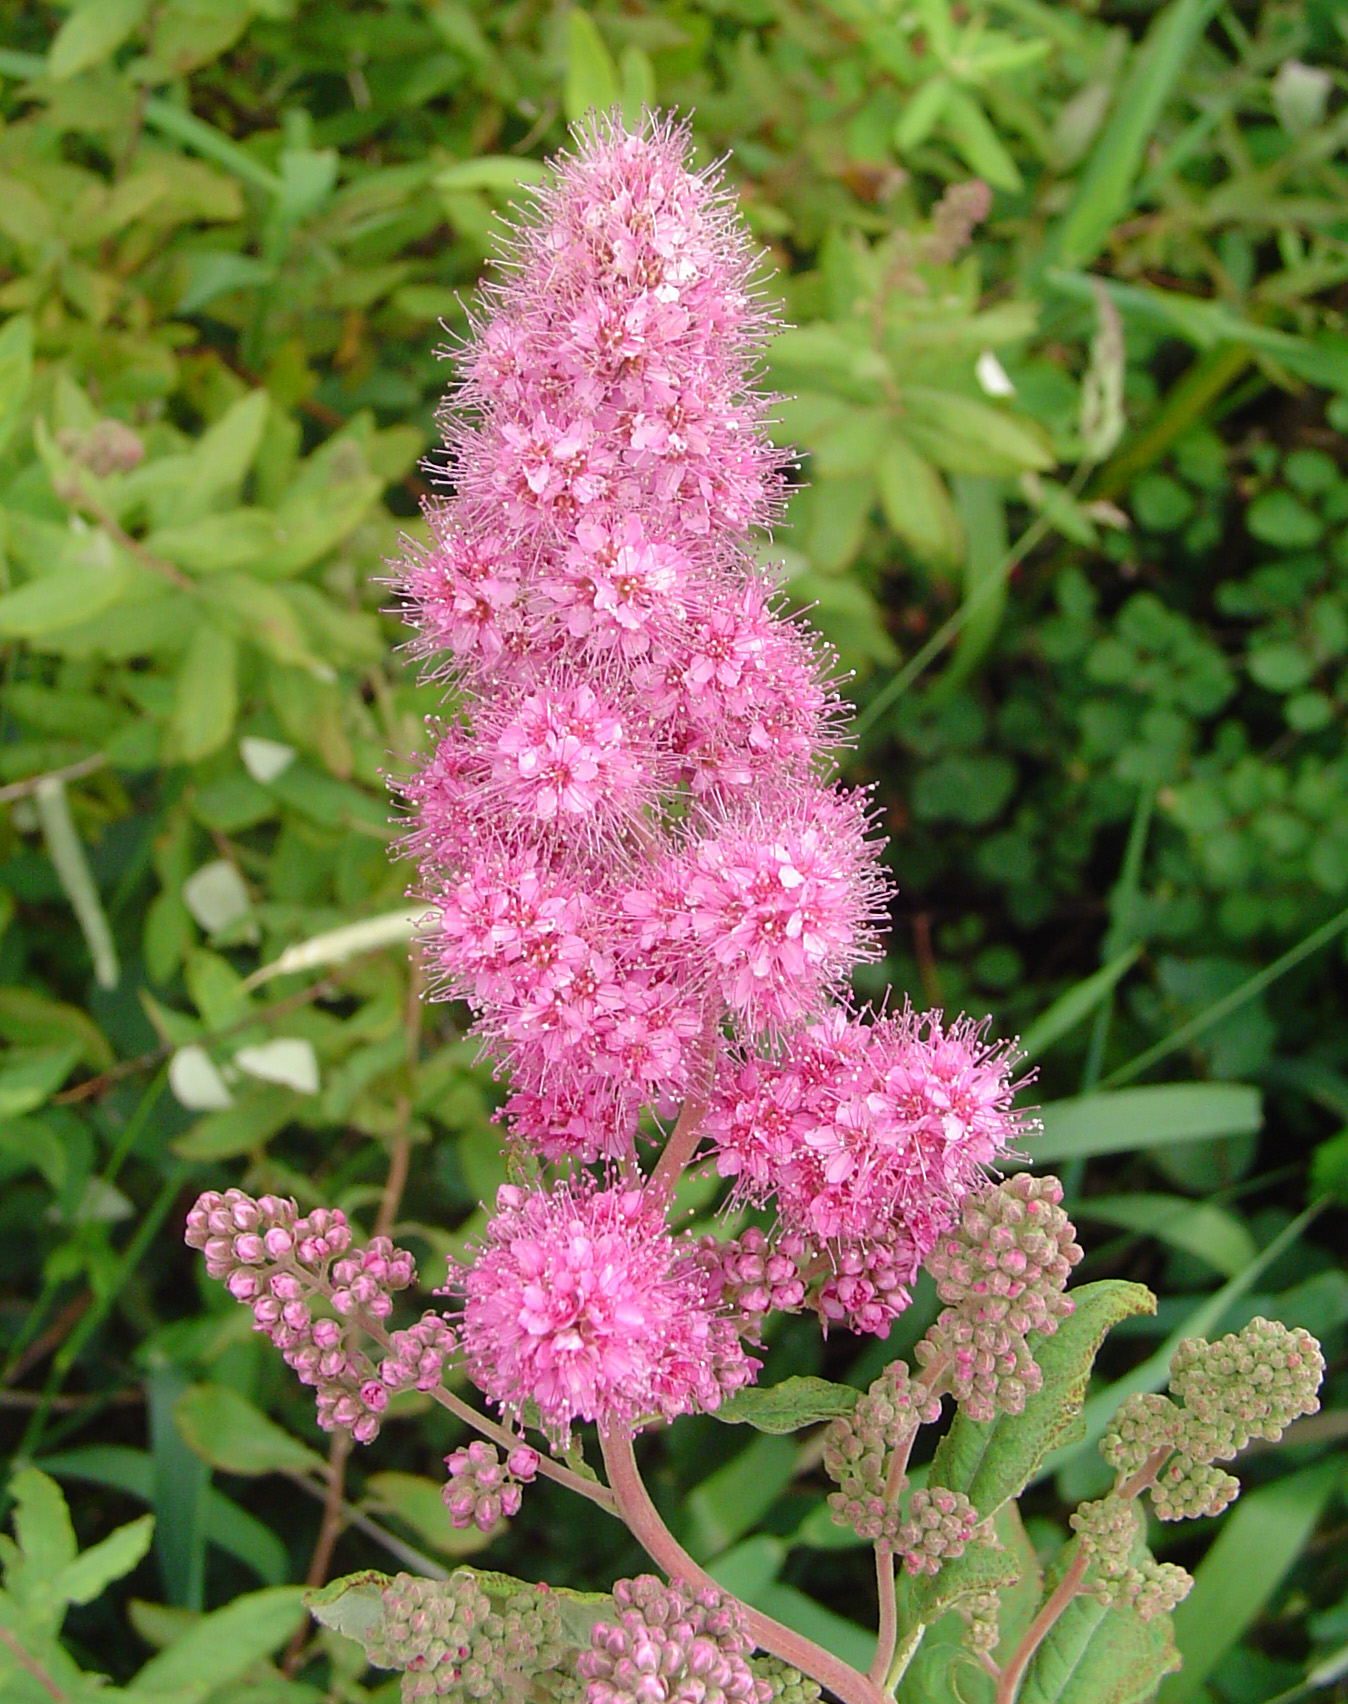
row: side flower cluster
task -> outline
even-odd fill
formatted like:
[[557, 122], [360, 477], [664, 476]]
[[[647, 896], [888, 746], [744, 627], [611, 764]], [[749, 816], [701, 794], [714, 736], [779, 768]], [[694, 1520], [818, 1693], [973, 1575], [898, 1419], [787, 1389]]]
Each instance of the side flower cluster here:
[[613, 1594], [619, 1613], [615, 1622], [598, 1622], [591, 1632], [591, 1648], [577, 1658], [578, 1673], [587, 1681], [586, 1704], [770, 1704], [778, 1689], [757, 1674], [749, 1660], [754, 1644], [744, 1625], [743, 1612], [735, 1599], [710, 1587], [694, 1591], [676, 1581], [667, 1586], [651, 1575], [616, 1583]]
[[558, 1609], [544, 1587], [513, 1593], [498, 1611], [472, 1572], [460, 1568], [442, 1582], [400, 1574], [383, 1589], [381, 1626], [366, 1644], [370, 1660], [378, 1666], [402, 1670], [401, 1692], [405, 1704], [432, 1698], [447, 1698], [459, 1704], [525, 1692], [529, 1678], [553, 1669], [563, 1660], [567, 1648]]
[[1051, 1334], [1073, 1308], [1065, 1289], [1072, 1267], [1083, 1257], [1070, 1221], [1061, 1207], [1062, 1187], [1057, 1179], [1021, 1173], [966, 1198], [958, 1224], [936, 1246], [927, 1261], [944, 1308], [931, 1332], [916, 1348], [923, 1365], [942, 1364], [944, 1384], [974, 1420], [990, 1420], [996, 1412], [1020, 1413], [1028, 1396], [1042, 1386], [1042, 1376], [1027, 1343], [1028, 1333]]
[[537, 1477], [539, 1454], [526, 1444], [514, 1448], [502, 1463], [497, 1447], [479, 1438], [444, 1458], [449, 1480], [441, 1493], [455, 1528], [464, 1529], [475, 1524], [482, 1532], [490, 1532], [501, 1519], [515, 1516], [522, 1506], [522, 1487]]
[[185, 1241], [205, 1254], [208, 1275], [223, 1281], [233, 1298], [251, 1307], [256, 1329], [266, 1332], [303, 1382], [316, 1388], [318, 1423], [326, 1430], [346, 1430], [360, 1444], [374, 1440], [390, 1396], [406, 1388], [430, 1389], [439, 1383], [445, 1360], [456, 1349], [455, 1333], [441, 1315], [428, 1311], [416, 1325], [390, 1336], [386, 1355], [376, 1364], [360, 1348], [360, 1338], [374, 1328], [379, 1331], [394, 1308], [394, 1296], [414, 1283], [415, 1266], [411, 1255], [380, 1236], [357, 1248], [341, 1210], [318, 1209], [302, 1217], [294, 1200], [267, 1195], [254, 1199], [238, 1189], [204, 1192], [188, 1214]]
[[1121, 1406], [1100, 1442], [1101, 1453], [1118, 1474], [1120, 1484], [1133, 1474], [1143, 1475], [1156, 1515], [1164, 1521], [1219, 1515], [1239, 1494], [1239, 1482], [1215, 1463], [1232, 1459], [1255, 1437], [1276, 1442], [1295, 1418], [1317, 1412], [1325, 1362], [1318, 1343], [1308, 1332], [1257, 1316], [1244, 1329], [1212, 1343], [1196, 1338], [1183, 1340], [1171, 1361], [1170, 1390], [1183, 1406], [1163, 1394], [1135, 1394]]

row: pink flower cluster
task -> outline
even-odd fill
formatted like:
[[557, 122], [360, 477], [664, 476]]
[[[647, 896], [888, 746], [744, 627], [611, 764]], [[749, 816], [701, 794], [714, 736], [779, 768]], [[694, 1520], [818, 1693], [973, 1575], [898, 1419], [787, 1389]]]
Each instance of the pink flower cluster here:
[[576, 1418], [622, 1424], [719, 1406], [723, 1397], [751, 1381], [760, 1364], [746, 1353], [730, 1319], [723, 1314], [715, 1268], [697, 1243], [668, 1233], [660, 1206], [643, 1190], [577, 1188], [564, 1183], [547, 1192], [502, 1186], [482, 1250], [464, 1280], [466, 1297], [460, 1335], [469, 1375], [487, 1395], [508, 1410], [532, 1399], [547, 1432], [564, 1442]]
[[[185, 1241], [205, 1254], [208, 1275], [223, 1281], [232, 1296], [252, 1309], [256, 1329], [266, 1332], [303, 1382], [316, 1388], [318, 1423], [326, 1430], [346, 1430], [361, 1444], [374, 1439], [391, 1394], [410, 1387], [426, 1390], [439, 1383], [445, 1359], [455, 1348], [455, 1335], [442, 1316], [428, 1311], [416, 1325], [390, 1335], [387, 1354], [376, 1366], [357, 1345], [361, 1330], [377, 1329], [393, 1310], [395, 1294], [411, 1285], [416, 1275], [412, 1256], [385, 1237], [375, 1237], [364, 1248], [353, 1248], [350, 1227], [340, 1209], [319, 1209], [300, 1217], [295, 1201], [266, 1194], [256, 1200], [237, 1189], [204, 1192], [187, 1215]], [[315, 1316], [315, 1301], [332, 1310]]]
[[[866, 1023], [843, 1007], [856, 963], [875, 954], [888, 893], [867, 800], [829, 779], [840, 711], [824, 647], [783, 613], [775, 579], [755, 558], [753, 536], [779, 514], [786, 457], [772, 446], [752, 374], [772, 322], [750, 285], [755, 259], [717, 174], [690, 172], [686, 132], [652, 119], [638, 134], [600, 120], [539, 196], [485, 299], [443, 416], [452, 495], [427, 505], [430, 547], [409, 544], [396, 574], [417, 653], [455, 695], [432, 751], [401, 790], [409, 813], [406, 840], [432, 908], [426, 950], [443, 995], [463, 998], [511, 1090], [502, 1114], [511, 1140], [537, 1160], [604, 1165], [605, 1179], [503, 1190], [465, 1290], [461, 1341], [470, 1375], [492, 1401], [515, 1414], [533, 1404], [556, 1440], [580, 1418], [623, 1427], [716, 1404], [758, 1368], [743, 1347], [769, 1309], [813, 1305], [824, 1321], [882, 1334], [907, 1302], [914, 1274], [982, 1168], [1018, 1136], [1006, 1049], [988, 1046], [978, 1025], [910, 1014]], [[671, 1184], [707, 1138], [739, 1201], [775, 1212], [777, 1224], [716, 1256], [664, 1228]], [[671, 1121], [683, 1104], [675, 1155], [638, 1191], [641, 1120]]]
[[461, 364], [462, 382], [446, 424], [457, 495], [428, 509], [432, 549], [410, 547], [400, 575], [418, 650], [457, 685], [462, 710], [405, 791], [414, 816], [408, 837], [435, 912], [429, 944], [446, 991], [466, 996], [515, 1089], [507, 1112], [513, 1131], [549, 1157], [630, 1157], [642, 1106], [672, 1112], [699, 1073], [705, 1014], [729, 1023], [747, 1044], [821, 1014], [874, 943], [885, 892], [863, 800], [820, 782], [814, 769], [837, 710], [821, 647], [779, 612], [772, 582], [749, 554], [749, 533], [777, 512], [783, 458], [766, 441], [763, 403], [745, 379], [769, 321], [748, 287], [753, 257], [714, 179], [689, 173], [683, 132], [653, 126], [642, 136], [600, 127], [544, 194]]
[[721, 1174], [734, 1179], [738, 1195], [757, 1202], [775, 1201], [784, 1228], [817, 1252], [830, 1250], [832, 1271], [817, 1301], [822, 1317], [881, 1335], [909, 1300], [908, 1285], [986, 1166], [1019, 1134], [1006, 1046], [988, 1046], [982, 1027], [962, 1018], [946, 1029], [940, 1015], [904, 1012], [866, 1023], [840, 1010], [786, 1039], [774, 1056], [724, 1060], [708, 1122]]

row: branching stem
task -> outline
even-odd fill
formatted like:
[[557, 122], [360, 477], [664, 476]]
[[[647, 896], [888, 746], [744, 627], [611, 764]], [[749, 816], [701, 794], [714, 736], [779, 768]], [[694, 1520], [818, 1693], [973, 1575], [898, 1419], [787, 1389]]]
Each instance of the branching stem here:
[[[1014, 1704], [1022, 1678], [1035, 1653], [1071, 1601], [1078, 1593], [1092, 1561], [1092, 1552], [1080, 1544], [1064, 1575], [1042, 1606], [1001, 1672], [993, 1704]], [[1172, 1453], [1173, 1446], [1167, 1445], [1152, 1452], [1145, 1463], [1117, 1487], [1117, 1494], [1128, 1499], [1134, 1498], [1153, 1483], [1162, 1466]]]
[[[637, 1467], [631, 1437], [624, 1431], [601, 1428], [600, 1440], [607, 1471], [621, 1517], [644, 1548], [669, 1577], [695, 1586], [717, 1588], [714, 1581], [683, 1549], [665, 1525], [648, 1494]], [[744, 1604], [745, 1621], [756, 1644], [817, 1681], [847, 1704], [884, 1704], [884, 1695], [869, 1679], [817, 1644], [764, 1614]]]

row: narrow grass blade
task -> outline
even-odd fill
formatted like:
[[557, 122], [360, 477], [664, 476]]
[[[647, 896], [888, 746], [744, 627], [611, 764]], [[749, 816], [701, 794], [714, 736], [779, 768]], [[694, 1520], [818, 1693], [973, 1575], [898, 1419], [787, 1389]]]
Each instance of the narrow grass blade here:
[[1150, 137], [1211, 16], [1218, 10], [1216, 0], [1175, 0], [1155, 18], [1133, 60], [1131, 70], [1095, 145], [1074, 197], [1059, 227], [1049, 236], [1049, 251], [1062, 266], [1087, 266], [1101, 251], [1111, 231], [1131, 204], [1132, 191]]

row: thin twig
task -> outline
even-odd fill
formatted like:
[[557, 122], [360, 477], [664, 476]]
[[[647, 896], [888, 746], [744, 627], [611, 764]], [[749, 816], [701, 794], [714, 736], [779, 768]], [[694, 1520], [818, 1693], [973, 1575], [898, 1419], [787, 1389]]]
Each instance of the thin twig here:
[[107, 766], [108, 760], [104, 753], [96, 753], [87, 757], [44, 773], [27, 777], [0, 787], [0, 804], [13, 802], [36, 794], [48, 783], [62, 783], [80, 779]]
[[[345, 1526], [344, 1507], [345, 1468], [352, 1446], [351, 1434], [340, 1430], [334, 1433], [329, 1447], [327, 1483], [319, 1532], [306, 1575], [306, 1584], [309, 1589], [317, 1589], [325, 1583], [335, 1546]], [[310, 1627], [310, 1619], [307, 1612], [296, 1626], [281, 1665], [284, 1674], [292, 1679], [301, 1665]]]
[[[437, 1579], [448, 1579], [448, 1570], [421, 1551], [402, 1540], [348, 1502], [342, 1502], [339, 1513], [346, 1524], [364, 1533], [407, 1567], [425, 1577]], [[301, 1473], [287, 1473], [284, 1477], [316, 1499], [326, 1502], [327, 1494], [326, 1488]]]
[[[265, 1025], [276, 1018], [338, 992], [339, 986], [335, 979], [325, 978], [219, 1029], [206, 1032], [199, 1039], [199, 1045], [207, 1047], [260, 1024]], [[112, 1087], [126, 1078], [161, 1066], [176, 1050], [176, 1044], [166, 1042], [159, 1047], [133, 1059], [121, 1061], [107, 1070], [53, 1096], [51, 1104], [68, 1104], [83, 1101]]]

